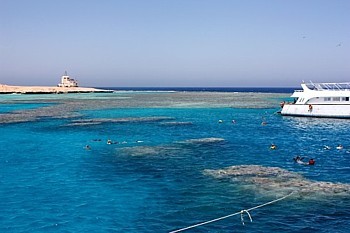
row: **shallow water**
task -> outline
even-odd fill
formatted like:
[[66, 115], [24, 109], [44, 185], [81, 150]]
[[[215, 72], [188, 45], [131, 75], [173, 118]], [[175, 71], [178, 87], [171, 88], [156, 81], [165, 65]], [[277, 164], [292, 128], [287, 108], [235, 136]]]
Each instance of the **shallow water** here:
[[[281, 117], [275, 113], [281, 99], [286, 94], [246, 93], [167, 92], [162, 93], [123, 92], [110, 94], [54, 95], [26, 95], [0, 96], [0, 119], [1, 125], [0, 144], [0, 196], [0, 232], [166, 232], [250, 208], [283, 196], [288, 190], [281, 190], [281, 180], [272, 175], [264, 184], [268, 184], [269, 189], [262, 189], [261, 180], [221, 178], [206, 173], [240, 165], [259, 165], [263, 170], [276, 167], [296, 177], [296, 182], [311, 182], [307, 185], [328, 182], [324, 189], [330, 191], [335, 183], [348, 188], [350, 181], [350, 146], [348, 141], [350, 121], [346, 120]], [[313, 190], [305, 195], [296, 195], [269, 206], [251, 211], [253, 222], [249, 222], [246, 215], [244, 227], [238, 216], [197, 228], [191, 232], [312, 232], [346, 232], [350, 225], [350, 200], [348, 192], [343, 195], [329, 193], [325, 195]], [[296, 155], [316, 159], [316, 166], [305, 166], [292, 162]], [[277, 144], [277, 150], [270, 150], [270, 143]], [[344, 145], [343, 151], [335, 149], [338, 144]], [[326, 144], [332, 149], [323, 149]], [[107, 144], [109, 138], [114, 144]], [[86, 144], [90, 146], [90, 150], [85, 149]]]

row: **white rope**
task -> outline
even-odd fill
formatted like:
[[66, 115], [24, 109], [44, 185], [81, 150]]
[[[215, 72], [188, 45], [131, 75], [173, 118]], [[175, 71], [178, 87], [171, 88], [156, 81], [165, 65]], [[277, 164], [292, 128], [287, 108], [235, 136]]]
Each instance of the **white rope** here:
[[245, 213], [247, 213], [248, 216], [251, 222], [252, 222], [252, 218], [249, 212], [249, 211], [254, 210], [258, 208], [265, 207], [263, 206], [269, 205], [282, 200], [290, 196], [296, 192], [294, 191], [289, 194], [280, 198], [274, 200], [257, 206], [251, 208], [246, 210], [242, 210], [238, 212], [234, 213], [221, 217], [204, 222], [193, 225], [183, 228], [169, 232], [170, 233], [174, 233], [181, 232], [187, 230], [204, 225], [214, 222], [222, 220], [236, 215], [241, 214], [241, 221], [244, 226], [244, 222], [243, 215]]
[[246, 212], [251, 222], [252, 222], [252, 218], [250, 214], [247, 210], [241, 210], [240, 214], [241, 212], [241, 219], [242, 225], [245, 225], [244, 220], [244, 215], [243, 217], [244, 212]]

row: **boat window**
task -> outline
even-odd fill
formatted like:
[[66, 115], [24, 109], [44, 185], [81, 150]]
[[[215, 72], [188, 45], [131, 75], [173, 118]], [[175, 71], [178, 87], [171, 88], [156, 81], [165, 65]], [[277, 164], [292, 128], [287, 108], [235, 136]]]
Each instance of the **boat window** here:
[[331, 98], [330, 97], [326, 97], [325, 96], [324, 101], [331, 101]]
[[333, 97], [333, 101], [340, 101], [340, 97]]
[[349, 97], [345, 97], [345, 101], [349, 101]]

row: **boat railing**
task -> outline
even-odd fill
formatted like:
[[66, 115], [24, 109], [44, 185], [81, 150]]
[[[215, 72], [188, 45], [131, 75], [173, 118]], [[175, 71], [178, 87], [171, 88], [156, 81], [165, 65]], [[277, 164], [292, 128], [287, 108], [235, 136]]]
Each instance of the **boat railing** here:
[[310, 82], [305, 85], [311, 90], [324, 91], [345, 91], [350, 90], [350, 82], [342, 83], [315, 83]]

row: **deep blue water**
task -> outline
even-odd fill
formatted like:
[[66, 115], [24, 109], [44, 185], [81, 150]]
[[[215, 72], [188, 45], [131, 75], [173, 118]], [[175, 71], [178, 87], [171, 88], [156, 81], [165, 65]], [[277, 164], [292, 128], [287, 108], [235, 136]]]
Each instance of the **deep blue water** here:
[[[273, 166], [300, 173], [307, 179], [319, 181], [350, 183], [349, 120], [282, 117], [276, 114], [276, 107], [260, 109], [250, 108], [243, 109], [226, 107], [188, 108], [143, 107], [96, 109], [84, 109], [83, 103], [80, 112], [83, 116], [72, 118], [42, 118], [30, 122], [1, 124], [0, 143], [0, 232], [167, 232], [252, 207], [280, 197], [275, 189], [276, 195], [263, 195], [253, 186], [249, 188], [240, 183], [216, 179], [202, 173], [206, 169], [218, 169], [234, 165], [253, 165]], [[350, 227], [350, 196], [319, 196], [314, 192], [314, 198], [290, 198], [251, 212], [253, 219], [251, 224], [245, 215], [246, 225], [242, 225], [238, 216], [197, 228], [189, 232], [347, 232]], [[121, 122], [103, 122], [99, 124], [71, 125], [73, 121], [84, 119], [134, 119]], [[316, 166], [301, 166], [294, 163], [292, 158], [297, 154], [316, 159]], [[182, 143], [188, 139], [213, 138], [225, 139], [215, 143]], [[164, 117], [158, 120], [138, 121], [137, 117], [160, 117]], [[269, 150], [271, 142], [279, 146], [277, 150]], [[335, 150], [337, 144], [345, 145], [343, 150]], [[107, 139], [120, 143], [107, 145]], [[323, 150], [324, 145], [332, 146], [331, 150]], [[36, 107], [40, 108], [44, 101], [40, 100]], [[261, 125], [262, 118], [267, 122], [266, 126]], [[88, 144], [92, 150], [83, 149]]]
[[293, 93], [293, 91], [297, 89], [302, 89], [299, 87], [246, 87], [103, 87], [101, 88], [114, 90], [133, 91], [179, 91], [202, 92], [244, 92], [265, 93]]

